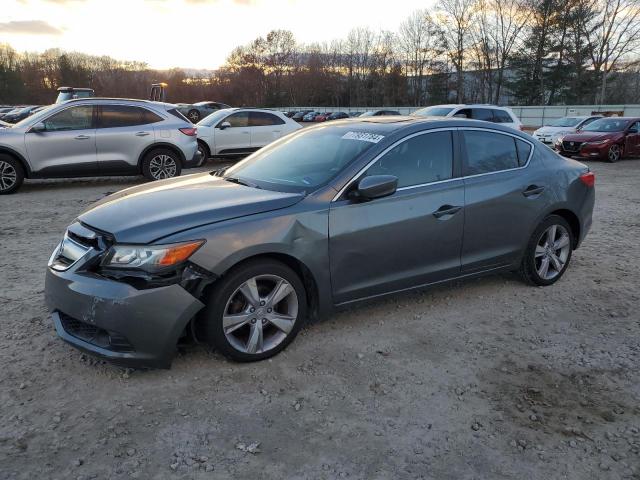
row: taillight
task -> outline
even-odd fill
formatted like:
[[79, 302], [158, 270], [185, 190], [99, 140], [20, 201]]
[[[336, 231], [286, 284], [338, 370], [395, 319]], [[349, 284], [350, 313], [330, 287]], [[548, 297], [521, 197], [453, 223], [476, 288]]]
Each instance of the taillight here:
[[590, 171], [589, 171], [579, 176], [583, 184], [584, 184], [588, 187], [594, 187], [595, 183], [595, 178], [596, 178], [594, 173]]
[[197, 128], [191, 127], [186, 127], [184, 128], [180, 128], [179, 131], [184, 134], [188, 136], [196, 136], [197, 134]]
[[519, 130], [524, 131], [525, 131], [525, 128], [523, 124], [520, 124], [519, 126]]

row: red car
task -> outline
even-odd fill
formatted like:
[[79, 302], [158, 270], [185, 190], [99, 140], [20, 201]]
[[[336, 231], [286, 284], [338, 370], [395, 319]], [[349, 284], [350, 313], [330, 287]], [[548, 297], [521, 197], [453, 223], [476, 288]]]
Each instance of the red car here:
[[640, 118], [616, 117], [609, 117], [594, 121], [575, 133], [569, 134], [559, 138], [555, 145], [555, 149], [563, 156], [600, 159], [604, 159], [610, 162], [616, 162], [625, 156], [634, 155], [640, 155]]
[[324, 112], [319, 114], [314, 118], [314, 122], [323, 122], [327, 120], [329, 116], [333, 112]]

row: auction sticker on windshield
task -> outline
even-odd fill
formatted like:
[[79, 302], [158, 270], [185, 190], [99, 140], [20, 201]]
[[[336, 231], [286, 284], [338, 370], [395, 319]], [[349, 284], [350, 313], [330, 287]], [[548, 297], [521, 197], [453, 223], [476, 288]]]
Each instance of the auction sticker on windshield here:
[[356, 140], [364, 141], [373, 143], [377, 143], [385, 137], [385, 136], [376, 134], [364, 132], [356, 132], [350, 131], [352, 132], [348, 132], [342, 136], [343, 139]]

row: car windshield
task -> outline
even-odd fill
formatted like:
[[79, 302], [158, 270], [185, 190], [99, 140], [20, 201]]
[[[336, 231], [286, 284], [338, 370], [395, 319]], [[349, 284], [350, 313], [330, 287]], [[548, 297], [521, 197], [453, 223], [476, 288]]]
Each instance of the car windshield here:
[[358, 157], [381, 140], [384, 136], [368, 131], [363, 131], [354, 126], [345, 125], [302, 130], [292, 135], [283, 138], [260, 150], [226, 171], [224, 175], [224, 179], [242, 181], [270, 190], [289, 192], [305, 192], [312, 191], [328, 182]]
[[359, 116], [364, 117], [374, 116], [376, 112], [374, 111], [366, 111]]
[[196, 124], [197, 125], [209, 127], [214, 126], [218, 122], [234, 111], [231, 109], [222, 109], [214, 112], [205, 117]]
[[448, 115], [453, 109], [452, 107], [428, 107], [416, 111], [411, 114], [413, 116], [421, 116], [425, 117], [430, 116], [438, 116], [443, 117]]
[[595, 121], [586, 126], [582, 129], [583, 131], [598, 132], [616, 132], [623, 131], [630, 121], [625, 119], [607, 118], [603, 118]]
[[52, 108], [56, 107], [58, 105], [52, 105], [45, 107], [40, 110], [32, 115], [27, 117], [13, 125], [13, 127], [18, 127], [18, 128], [23, 126], [37, 123], [42, 118], [48, 114]]
[[551, 122], [548, 126], [555, 127], [573, 127], [575, 126], [582, 121], [582, 118], [570, 117], [564, 117]]

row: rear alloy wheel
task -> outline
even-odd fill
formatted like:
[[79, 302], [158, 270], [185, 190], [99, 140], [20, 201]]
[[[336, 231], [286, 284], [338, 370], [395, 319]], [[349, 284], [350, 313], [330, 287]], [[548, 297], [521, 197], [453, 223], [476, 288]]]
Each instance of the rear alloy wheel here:
[[181, 172], [181, 164], [180, 160], [176, 154], [170, 150], [166, 149], [157, 149], [148, 153], [143, 161], [142, 172], [144, 176], [150, 180], [159, 180], [171, 178], [179, 176]]
[[197, 143], [198, 147], [197, 147], [202, 156], [202, 162], [200, 166], [205, 165], [209, 159], [210, 157], [210, 152], [208, 147], [204, 142], [199, 140]]
[[187, 116], [190, 121], [195, 124], [196, 123], [200, 121], [201, 116], [199, 111], [195, 109], [193, 109], [188, 112]]
[[17, 160], [10, 156], [6, 155], [0, 155], [0, 194], [9, 194], [14, 192], [22, 185], [24, 178], [24, 171], [21, 164]]
[[623, 153], [622, 148], [621, 146], [617, 144], [613, 144], [609, 149], [607, 154], [607, 158], [610, 163], [614, 163], [621, 159]]
[[294, 339], [301, 327], [306, 315], [306, 299], [304, 287], [297, 275], [286, 265], [270, 260], [259, 260], [241, 266], [228, 274], [212, 292], [202, 318], [197, 322], [196, 331], [198, 338], [210, 343], [224, 355], [236, 361], [254, 361], [271, 357], [283, 349]]
[[564, 218], [557, 215], [551, 215], [541, 223], [532, 236], [522, 261], [521, 274], [526, 281], [533, 284], [544, 286], [553, 284], [564, 274], [570, 262], [574, 240], [571, 228]]

